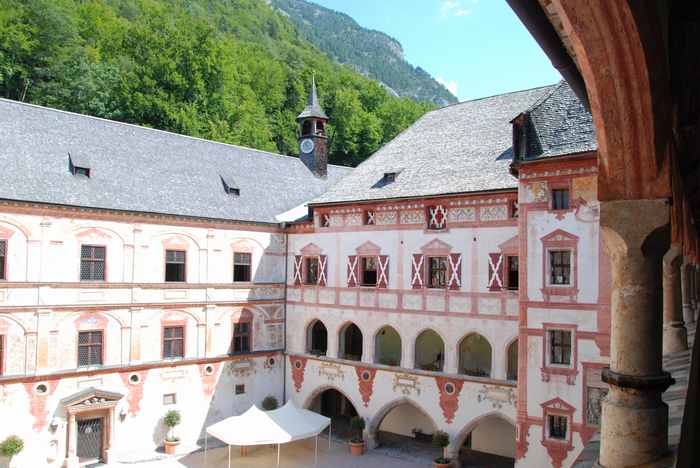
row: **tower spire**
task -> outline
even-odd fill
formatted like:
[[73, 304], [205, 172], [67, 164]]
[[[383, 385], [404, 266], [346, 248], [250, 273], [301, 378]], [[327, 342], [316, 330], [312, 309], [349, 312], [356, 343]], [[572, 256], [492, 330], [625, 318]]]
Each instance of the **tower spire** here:
[[311, 91], [307, 100], [307, 104], [305, 108], [302, 112], [297, 118], [297, 120], [309, 118], [318, 118], [327, 120], [328, 118], [324, 111], [319, 102], [318, 97], [315, 81], [315, 74], [312, 74], [312, 84]]

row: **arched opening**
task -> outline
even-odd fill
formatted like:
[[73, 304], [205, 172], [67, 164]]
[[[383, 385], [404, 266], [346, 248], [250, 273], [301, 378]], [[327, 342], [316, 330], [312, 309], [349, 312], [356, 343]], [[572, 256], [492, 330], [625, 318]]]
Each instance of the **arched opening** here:
[[516, 339], [508, 346], [507, 353], [507, 380], [517, 380], [518, 374], [518, 339]]
[[307, 351], [308, 353], [320, 356], [325, 356], [327, 352], [327, 330], [324, 324], [319, 320], [314, 320], [307, 329]]
[[371, 428], [375, 431], [375, 438], [379, 450], [395, 453], [398, 452], [402, 454], [409, 453], [415, 458], [425, 458], [426, 462], [436, 456], [436, 449], [432, 447], [432, 435], [437, 429], [430, 416], [411, 401], [405, 400], [391, 406], [383, 415], [381, 410], [378, 415], [379, 422]]
[[474, 425], [468, 428], [468, 432], [465, 436], [459, 450], [459, 459], [461, 466], [478, 467], [512, 468], [515, 462], [516, 444], [516, 428], [512, 423], [496, 415], [490, 415], [481, 419]]
[[434, 331], [429, 329], [424, 331], [416, 338], [415, 345], [415, 368], [423, 370], [434, 371], [442, 371], [444, 363], [444, 343], [441, 337]]
[[473, 376], [486, 377], [490, 377], [491, 373], [492, 355], [491, 345], [484, 337], [478, 334], [472, 334], [467, 336], [460, 342], [459, 351], [459, 371], [464, 374]]
[[359, 328], [354, 323], [350, 323], [341, 329], [339, 343], [339, 358], [356, 361], [361, 361], [362, 357], [363, 343], [362, 333]]
[[350, 426], [350, 419], [358, 414], [352, 402], [344, 395], [336, 389], [330, 388], [323, 391], [313, 398], [308, 408], [309, 409], [325, 416], [331, 418], [332, 432], [333, 436], [341, 439], [348, 440], [355, 434]]
[[375, 363], [393, 366], [401, 366], [401, 338], [398, 332], [392, 327], [388, 325], [381, 328], [377, 333], [375, 339]]

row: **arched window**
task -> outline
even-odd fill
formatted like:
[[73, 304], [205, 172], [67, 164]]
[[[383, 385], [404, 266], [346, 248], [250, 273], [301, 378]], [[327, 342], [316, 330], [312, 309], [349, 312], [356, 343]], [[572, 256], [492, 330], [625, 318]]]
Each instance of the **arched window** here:
[[482, 336], [478, 334], [470, 334], [461, 341], [459, 348], [459, 371], [464, 374], [483, 377], [490, 377], [491, 373], [492, 351], [491, 346], [487, 340]]
[[340, 338], [339, 356], [341, 359], [345, 359], [357, 361], [361, 361], [362, 357], [363, 343], [362, 331], [353, 323], [350, 323], [341, 329]]
[[518, 341], [516, 338], [509, 346], [507, 352], [507, 380], [517, 380], [518, 374]]
[[316, 320], [309, 325], [307, 332], [307, 351], [308, 353], [320, 356], [325, 356], [327, 352], [327, 330], [324, 324], [320, 320]]
[[441, 337], [434, 331], [429, 329], [424, 331], [416, 338], [415, 347], [415, 368], [430, 371], [442, 371], [444, 363], [444, 343]]
[[393, 366], [401, 366], [401, 338], [398, 332], [392, 327], [387, 325], [381, 328], [377, 333], [375, 339], [375, 363]]

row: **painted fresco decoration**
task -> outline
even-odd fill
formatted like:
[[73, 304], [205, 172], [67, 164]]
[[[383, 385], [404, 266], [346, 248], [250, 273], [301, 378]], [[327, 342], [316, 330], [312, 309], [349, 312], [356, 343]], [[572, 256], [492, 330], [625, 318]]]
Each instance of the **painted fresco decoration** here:
[[393, 377], [393, 391], [400, 393], [406, 396], [412, 395], [419, 396], [421, 392], [419, 378], [417, 375], [402, 373], [395, 373]]
[[453, 422], [455, 414], [459, 406], [459, 398], [464, 382], [463, 380], [440, 377], [435, 376], [435, 380], [440, 394], [439, 403], [444, 417], [447, 424], [451, 424]]
[[294, 385], [296, 392], [300, 392], [304, 381], [304, 375], [307, 362], [307, 358], [298, 356], [294, 356], [290, 355], [289, 357]]
[[320, 361], [319, 364], [318, 375], [324, 377], [328, 383], [333, 383], [340, 382], [344, 381], [345, 377], [344, 370], [340, 364], [324, 361]]
[[477, 394], [477, 402], [486, 402], [491, 404], [492, 408], [497, 409], [502, 409], [504, 405], [515, 406], [516, 394], [513, 388], [509, 387], [489, 386], [483, 385]]
[[358, 384], [359, 390], [364, 406], [368, 407], [373, 392], [374, 384], [374, 380], [377, 372], [377, 368], [369, 368], [358, 366], [356, 366], [355, 369], [358, 380]]

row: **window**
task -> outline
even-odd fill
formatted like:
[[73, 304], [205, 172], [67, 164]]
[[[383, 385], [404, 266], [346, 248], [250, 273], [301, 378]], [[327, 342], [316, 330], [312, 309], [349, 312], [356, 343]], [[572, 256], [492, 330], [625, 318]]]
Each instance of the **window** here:
[[243, 384], [236, 384], [235, 387], [235, 395], [240, 395], [245, 394], [245, 385]]
[[552, 210], [565, 210], [569, 209], [569, 189], [552, 189]]
[[364, 224], [367, 225], [375, 225], [375, 212], [372, 210], [366, 210], [364, 213]]
[[163, 359], [180, 358], [184, 357], [184, 326], [168, 326], [163, 328]]
[[178, 250], [166, 250], [165, 280], [167, 282], [185, 282], [186, 278], [186, 252]]
[[102, 246], [81, 245], [81, 255], [80, 278], [81, 281], [104, 281], [105, 277], [106, 251], [106, 247]]
[[377, 286], [377, 257], [361, 257], [362, 281], [362, 286]]
[[447, 285], [447, 257], [428, 257], [429, 267], [428, 288], [445, 288]]
[[167, 406], [170, 405], [175, 405], [176, 403], [176, 394], [174, 393], [170, 393], [168, 394], [164, 394], [163, 397], [163, 405]]
[[510, 212], [511, 218], [518, 218], [519, 216], [519, 204], [517, 200], [512, 200], [510, 206]]
[[446, 228], [447, 214], [446, 209], [441, 205], [434, 206], [429, 206], [427, 210], [427, 214], [428, 220], [427, 228], [431, 230], [441, 230]]
[[90, 170], [91, 169], [83, 167], [75, 166], [73, 168], [73, 174], [76, 175], [90, 178]]
[[318, 257], [307, 257], [305, 260], [306, 266], [306, 271], [305, 284], [317, 284], [318, 280], [319, 270], [319, 261]]
[[508, 276], [507, 277], [507, 285], [508, 289], [515, 290], [519, 289], [519, 260], [518, 256], [508, 256], [507, 259]]
[[395, 172], [386, 172], [388, 173], [384, 173], [383, 180], [383, 181], [385, 184], [392, 183], [396, 180], [397, 173]]
[[245, 353], [250, 352], [250, 332], [251, 326], [250, 322], [241, 322], [234, 324], [234, 328], [232, 348], [232, 353]]
[[550, 284], [555, 285], [569, 285], [571, 281], [570, 272], [571, 274], [571, 252], [567, 250], [553, 250], [549, 252], [550, 260]]
[[0, 280], [6, 280], [6, 265], [7, 245], [7, 240], [0, 240]]
[[567, 436], [567, 417], [559, 415], [548, 415], [549, 437], [554, 439], [565, 440]]
[[321, 227], [327, 228], [330, 227], [331, 224], [330, 217], [328, 214], [322, 214], [321, 217]]
[[85, 331], [83, 332], [79, 332], [78, 339], [78, 367], [84, 367], [98, 365], [102, 365], [103, 331]]
[[571, 332], [564, 330], [549, 330], [548, 333], [549, 337], [550, 357], [550, 364], [561, 365], [571, 365]]
[[234, 253], [234, 282], [251, 282], [251, 265], [252, 263], [251, 258], [252, 258], [250, 253]]

